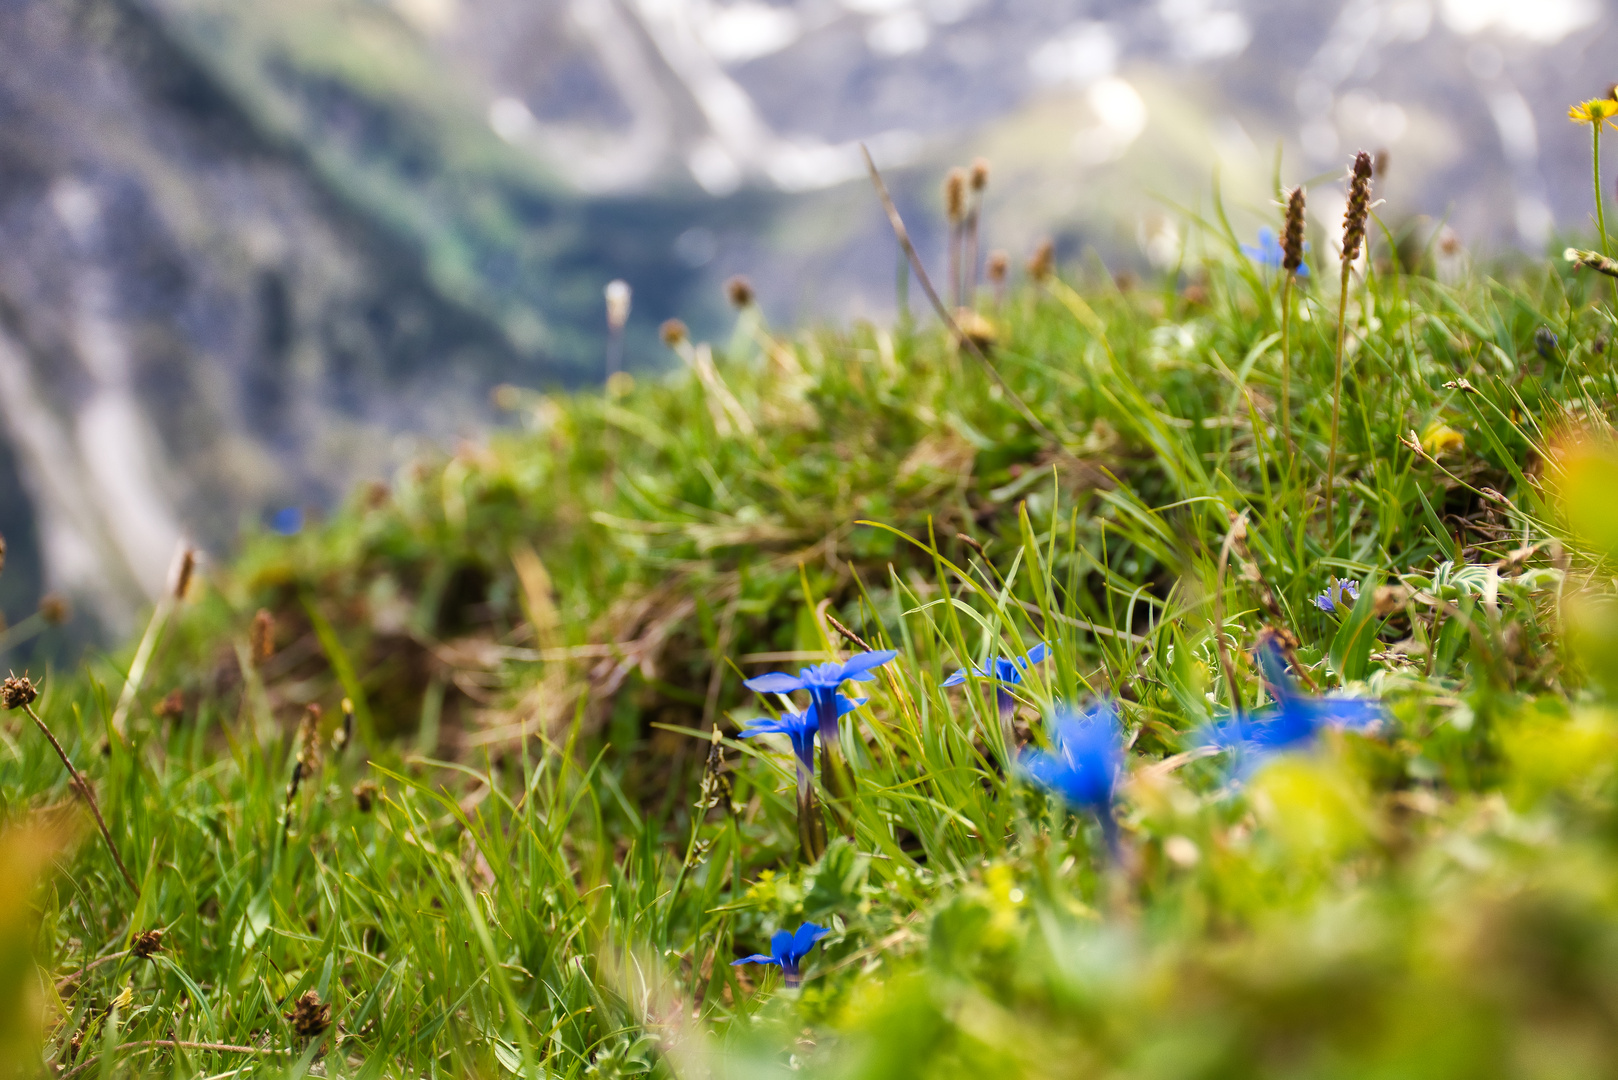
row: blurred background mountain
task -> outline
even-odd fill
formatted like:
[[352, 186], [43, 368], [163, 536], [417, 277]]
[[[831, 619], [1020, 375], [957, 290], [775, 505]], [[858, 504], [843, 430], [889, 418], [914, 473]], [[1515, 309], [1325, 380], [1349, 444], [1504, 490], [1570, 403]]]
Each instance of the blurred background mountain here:
[[711, 333], [722, 320], [719, 281], [745, 272], [774, 320], [891, 316], [895, 300], [895, 246], [861, 173], [859, 140], [884, 164], [926, 255], [939, 260], [938, 185], [944, 168], [982, 154], [992, 162], [983, 245], [1020, 253], [1049, 233], [1069, 260], [1090, 249], [1114, 270], [1174, 267], [1188, 233], [1183, 211], [1208, 212], [1214, 172], [1241, 231], [1272, 217], [1273, 177], [1320, 183], [1310, 205], [1322, 224], [1341, 214], [1336, 178], [1355, 149], [1388, 150], [1384, 218], [1449, 229], [1467, 249], [1542, 251], [1556, 230], [1588, 227], [1587, 134], [1564, 119], [1567, 104], [1605, 91], [1618, 38], [1599, 0], [283, 0], [0, 0], [0, 530], [11, 544], [0, 607], [17, 620], [50, 588], [75, 598], [79, 639], [124, 630], [161, 583], [180, 536], [224, 552], [243, 526], [294, 529], [361, 477], [380, 476], [428, 443], [447, 447], [495, 423], [491, 387], [577, 385], [602, 375], [604, 284], [623, 277], [635, 290], [626, 351], [631, 369], [662, 365], [655, 326], [674, 314]]

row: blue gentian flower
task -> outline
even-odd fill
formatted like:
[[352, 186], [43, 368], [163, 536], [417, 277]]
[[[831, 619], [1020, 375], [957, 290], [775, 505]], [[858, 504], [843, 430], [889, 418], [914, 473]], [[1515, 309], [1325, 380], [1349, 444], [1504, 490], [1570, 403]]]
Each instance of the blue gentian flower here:
[[1024, 749], [1019, 762], [1022, 772], [1034, 783], [1061, 797], [1067, 804], [1094, 813], [1100, 821], [1110, 850], [1117, 851], [1117, 832], [1112, 810], [1118, 777], [1124, 766], [1123, 736], [1114, 704], [1104, 698], [1081, 715], [1066, 707], [1058, 707], [1052, 715], [1049, 727], [1051, 750]]
[[1320, 610], [1327, 613], [1335, 613], [1339, 604], [1348, 606], [1359, 597], [1358, 584], [1350, 579], [1337, 579], [1328, 583], [1327, 588], [1313, 599], [1315, 606]]
[[288, 536], [296, 534], [302, 530], [304, 523], [304, 514], [301, 508], [294, 506], [288, 506], [277, 511], [269, 518], [269, 525], [272, 531], [282, 535]]
[[[819, 723], [815, 710], [811, 708], [799, 713], [785, 713], [777, 719], [760, 719], [749, 722], [740, 737], [746, 738], [769, 733], [779, 733], [788, 735], [794, 752], [802, 768], [812, 778], [814, 770], [814, 745]], [[837, 717], [845, 715], [865, 703], [866, 699], [853, 699], [841, 694], [836, 694]]]
[[1547, 326], [1542, 326], [1536, 331], [1534, 340], [1537, 351], [1542, 358], [1548, 360], [1553, 358], [1557, 350], [1559, 342], [1558, 335]]
[[982, 678], [992, 680], [997, 683], [997, 700], [1000, 712], [1009, 712], [1015, 707], [1015, 699], [1006, 686], [1021, 684], [1024, 671], [1044, 660], [1049, 654], [1049, 646], [1041, 641], [1024, 656], [1011, 659], [993, 655], [981, 666], [974, 665], [969, 669], [958, 669], [940, 685], [947, 688], [965, 683], [970, 674]]
[[[1241, 244], [1240, 249], [1243, 254], [1265, 269], [1281, 269], [1284, 261], [1284, 252], [1276, 232], [1272, 228], [1264, 227], [1259, 230], [1256, 245]], [[1306, 263], [1300, 265], [1297, 271], [1298, 277], [1308, 277], [1309, 269]]]
[[774, 672], [746, 680], [744, 686], [761, 693], [788, 693], [806, 689], [811, 697], [811, 711], [816, 718], [823, 745], [835, 745], [838, 737], [838, 688], [847, 680], [866, 682], [875, 680], [871, 670], [892, 661], [898, 655], [896, 650], [883, 650], [858, 654], [841, 663], [829, 662], [802, 668], [796, 677], [783, 672]]
[[1199, 741], [1205, 745], [1217, 746], [1240, 756], [1249, 767], [1268, 756], [1303, 746], [1313, 741], [1325, 727], [1361, 731], [1384, 719], [1386, 714], [1380, 700], [1359, 698], [1318, 698], [1301, 694], [1289, 671], [1280, 646], [1274, 640], [1261, 640], [1255, 652], [1274, 704], [1263, 709], [1215, 722], [1202, 730]]
[[753, 963], [771, 964], [782, 968], [786, 988], [798, 988], [801, 980], [801, 964], [805, 956], [821, 938], [830, 933], [829, 929], [805, 922], [796, 932], [781, 930], [775, 933], [771, 940], [771, 955], [755, 954], [732, 962], [732, 966]]

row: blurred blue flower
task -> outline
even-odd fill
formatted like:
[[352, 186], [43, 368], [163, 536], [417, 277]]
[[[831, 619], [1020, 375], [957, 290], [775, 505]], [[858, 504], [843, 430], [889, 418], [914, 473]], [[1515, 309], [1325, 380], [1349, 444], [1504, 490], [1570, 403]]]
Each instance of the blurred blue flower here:
[[1558, 335], [1547, 326], [1541, 326], [1535, 333], [1535, 347], [1541, 357], [1548, 360], [1553, 358], [1557, 350], [1559, 343]]
[[[819, 722], [815, 710], [811, 708], [800, 713], [785, 713], [777, 719], [763, 718], [749, 722], [741, 737], [748, 738], [767, 733], [779, 733], [788, 735], [794, 752], [803, 767], [812, 778], [814, 770], [814, 744]], [[837, 717], [845, 715], [865, 703], [866, 699], [852, 699], [842, 694], [836, 694]]]
[[843, 714], [838, 711], [837, 691], [843, 682], [850, 680], [867, 682], [875, 680], [871, 670], [892, 661], [897, 655], [896, 650], [883, 650], [858, 654], [841, 663], [829, 662], [802, 668], [796, 676], [781, 672], [772, 672], [744, 681], [745, 686], [759, 693], [788, 693], [806, 689], [812, 698], [810, 712], [815, 716], [823, 743], [835, 744], [838, 737], [837, 718]]
[[732, 962], [732, 966], [753, 963], [771, 964], [782, 968], [786, 988], [796, 988], [800, 985], [802, 960], [820, 939], [829, 933], [829, 929], [805, 922], [795, 933], [784, 930], [776, 931], [771, 940], [771, 955], [755, 954]]
[[1255, 651], [1266, 685], [1275, 703], [1260, 710], [1223, 719], [1203, 727], [1196, 741], [1234, 753], [1244, 771], [1271, 755], [1304, 746], [1315, 739], [1327, 727], [1362, 731], [1387, 717], [1380, 700], [1361, 698], [1319, 698], [1301, 694], [1289, 671], [1280, 646], [1274, 640], [1262, 639]]
[[1032, 782], [1054, 793], [1074, 807], [1090, 811], [1100, 819], [1109, 848], [1116, 852], [1117, 838], [1112, 809], [1118, 777], [1124, 766], [1123, 736], [1114, 703], [1103, 698], [1082, 715], [1063, 705], [1053, 712], [1049, 726], [1051, 750], [1025, 749], [1019, 760], [1021, 770]]
[[971, 674], [997, 683], [997, 699], [1000, 711], [1009, 713], [1015, 704], [1015, 699], [1005, 686], [1021, 684], [1024, 671], [1044, 660], [1049, 654], [1049, 646], [1041, 641], [1024, 656], [1008, 659], [996, 655], [991, 657], [981, 666], [974, 665], [969, 669], [956, 670], [940, 686], [949, 687], [963, 684]]
[[[1284, 252], [1276, 232], [1267, 226], [1259, 229], [1256, 245], [1241, 244], [1240, 249], [1243, 254], [1266, 269], [1279, 269], [1283, 266]], [[1297, 277], [1307, 277], [1310, 271], [1306, 263], [1298, 266]]]
[[276, 533], [287, 536], [296, 534], [302, 530], [304, 523], [304, 514], [301, 508], [294, 506], [289, 506], [276, 511], [270, 518], [269, 527]]
[[1313, 598], [1313, 602], [1318, 609], [1327, 613], [1335, 613], [1339, 604], [1349, 606], [1360, 597], [1357, 583], [1348, 579], [1336, 579], [1328, 582], [1327, 588], [1320, 594]]

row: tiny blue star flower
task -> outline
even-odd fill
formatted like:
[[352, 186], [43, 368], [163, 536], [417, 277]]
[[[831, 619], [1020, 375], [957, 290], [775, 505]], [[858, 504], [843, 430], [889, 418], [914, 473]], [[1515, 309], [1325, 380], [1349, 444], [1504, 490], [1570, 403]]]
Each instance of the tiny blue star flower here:
[[795, 933], [780, 929], [771, 938], [771, 954], [755, 954], [733, 961], [732, 966], [754, 963], [774, 965], [782, 969], [786, 988], [797, 988], [801, 981], [801, 965], [804, 958], [820, 939], [830, 933], [829, 929], [805, 922]]
[[1320, 610], [1327, 613], [1335, 613], [1339, 604], [1348, 606], [1359, 597], [1358, 583], [1348, 579], [1337, 579], [1329, 582], [1327, 588], [1313, 599], [1315, 606]]
[[1197, 740], [1204, 745], [1216, 746], [1239, 755], [1248, 767], [1270, 755], [1301, 747], [1313, 742], [1323, 729], [1364, 730], [1385, 719], [1386, 711], [1379, 700], [1360, 698], [1318, 698], [1301, 694], [1288, 669], [1280, 647], [1274, 641], [1262, 640], [1255, 652], [1275, 704], [1254, 712], [1226, 718], [1204, 727]]
[[269, 526], [271, 530], [281, 535], [288, 536], [295, 535], [303, 529], [304, 523], [304, 514], [302, 508], [295, 506], [289, 506], [276, 511], [269, 519]]
[[[1242, 253], [1262, 267], [1268, 269], [1282, 269], [1284, 258], [1284, 251], [1274, 230], [1263, 226], [1258, 232], [1256, 245], [1241, 244], [1240, 249]], [[1297, 273], [1297, 277], [1307, 277], [1309, 273], [1307, 263], [1299, 266]]]
[[[819, 729], [819, 721], [815, 711], [813, 707], [800, 713], [785, 713], [777, 719], [764, 718], [748, 722], [747, 728], [741, 733], [741, 737], [748, 738], [767, 733], [779, 733], [788, 735], [797, 759], [812, 777], [814, 771], [814, 748], [815, 736]], [[836, 694], [837, 716], [845, 715], [865, 703], [865, 699], [853, 699], [841, 694]]]
[[1082, 714], [1061, 706], [1050, 716], [1050, 750], [1024, 749], [1019, 761], [1022, 773], [1034, 783], [1055, 794], [1074, 807], [1090, 811], [1100, 820], [1110, 849], [1117, 851], [1117, 838], [1112, 809], [1118, 777], [1124, 766], [1123, 736], [1114, 704], [1104, 698]]
[[811, 697], [811, 711], [816, 716], [822, 741], [831, 744], [837, 739], [837, 691], [843, 682], [850, 680], [865, 682], [874, 681], [872, 670], [893, 660], [898, 655], [896, 650], [883, 650], [858, 654], [841, 663], [829, 662], [802, 668], [796, 676], [781, 672], [772, 672], [744, 681], [745, 686], [759, 693], [788, 693], [806, 689]]

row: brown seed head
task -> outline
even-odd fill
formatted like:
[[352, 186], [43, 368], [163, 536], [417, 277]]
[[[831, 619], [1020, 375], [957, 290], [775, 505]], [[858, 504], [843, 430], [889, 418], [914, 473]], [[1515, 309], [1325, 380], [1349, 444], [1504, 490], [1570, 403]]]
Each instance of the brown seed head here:
[[168, 720], [177, 719], [184, 715], [185, 699], [183, 691], [179, 688], [173, 688], [154, 709], [153, 713], [156, 718]]
[[688, 339], [688, 331], [686, 326], [680, 319], [669, 319], [660, 326], [660, 335], [663, 342], [668, 348], [676, 348]]
[[249, 629], [249, 643], [252, 662], [256, 665], [262, 665], [274, 655], [274, 619], [269, 610], [261, 608], [255, 615]]
[[964, 217], [965, 207], [965, 191], [968, 177], [964, 170], [957, 167], [950, 170], [945, 179], [943, 191], [946, 218], [951, 225], [959, 225]]
[[0, 571], [3, 571], [7, 547], [6, 542], [3, 536], [0, 536]]
[[727, 298], [731, 305], [738, 309], [744, 309], [752, 305], [755, 299], [755, 294], [750, 282], [744, 275], [734, 275], [726, 281], [724, 287]]
[[363, 780], [351, 790], [357, 806], [361, 813], [370, 813], [373, 809], [379, 790], [378, 786], [373, 780]]
[[173, 595], [177, 601], [183, 601], [189, 589], [196, 565], [197, 553], [195, 549], [187, 546], [182, 553], [177, 570], [174, 584]]
[[970, 169], [969, 180], [971, 190], [975, 193], [980, 193], [985, 189], [989, 179], [990, 169], [989, 163], [985, 158], [979, 157], [973, 161]]
[[149, 959], [156, 953], [162, 951], [162, 941], [164, 933], [162, 929], [153, 929], [137, 934], [131, 946], [131, 953], [136, 957], [142, 959]]
[[1040, 241], [1033, 255], [1027, 263], [1027, 271], [1030, 277], [1037, 282], [1043, 282], [1050, 278], [1054, 270], [1055, 264], [1055, 248], [1053, 240], [1047, 238]]
[[1343, 251], [1342, 259], [1345, 267], [1358, 258], [1364, 240], [1366, 223], [1370, 207], [1370, 184], [1373, 168], [1371, 156], [1362, 150], [1356, 156], [1352, 169], [1347, 207], [1344, 218]]
[[391, 496], [389, 485], [384, 481], [372, 479], [363, 488], [363, 504], [367, 510], [378, 510], [387, 504]]
[[293, 1010], [283, 1015], [291, 1023], [297, 1035], [304, 1038], [314, 1038], [319, 1036], [331, 1025], [331, 1005], [321, 1003], [315, 991], [309, 990], [296, 1000]]
[[7, 710], [13, 710], [30, 705], [38, 696], [37, 689], [26, 674], [20, 677], [13, 674], [0, 683], [0, 706]]
[[989, 253], [986, 263], [986, 274], [988, 279], [992, 284], [999, 285], [1006, 281], [1009, 270], [1009, 256], [1004, 250], [996, 250]]
[[321, 762], [321, 752], [319, 736], [319, 726], [323, 713], [321, 706], [312, 703], [307, 706], [299, 727], [299, 749], [298, 762], [304, 776], [312, 776], [319, 770]]
[[72, 618], [72, 607], [70, 601], [62, 594], [51, 592], [43, 595], [39, 601], [38, 613], [45, 622], [51, 625], [62, 625]]
[[1283, 258], [1282, 263], [1283, 269], [1289, 273], [1296, 273], [1303, 264], [1304, 252], [1305, 210], [1305, 190], [1300, 186], [1291, 192], [1288, 201], [1282, 243]]

